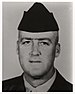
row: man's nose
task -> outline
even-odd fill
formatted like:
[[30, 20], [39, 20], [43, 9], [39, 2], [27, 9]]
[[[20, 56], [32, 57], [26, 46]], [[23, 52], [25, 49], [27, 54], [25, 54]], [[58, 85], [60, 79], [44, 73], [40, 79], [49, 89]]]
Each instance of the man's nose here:
[[33, 44], [31, 50], [31, 55], [36, 56], [42, 55], [41, 54], [41, 52], [40, 52], [38, 44]]

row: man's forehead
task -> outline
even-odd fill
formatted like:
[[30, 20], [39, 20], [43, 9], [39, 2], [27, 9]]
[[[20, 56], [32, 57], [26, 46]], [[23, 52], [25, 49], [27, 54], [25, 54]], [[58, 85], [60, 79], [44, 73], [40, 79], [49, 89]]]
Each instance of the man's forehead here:
[[24, 37], [28, 38], [26, 37], [31, 38], [49, 38], [57, 36], [57, 32], [58, 34], [57, 30], [56, 32], [50, 32], [52, 31], [48, 32], [38, 33], [32, 33], [23, 31], [19, 31], [21, 39], [22, 38], [26, 38]]

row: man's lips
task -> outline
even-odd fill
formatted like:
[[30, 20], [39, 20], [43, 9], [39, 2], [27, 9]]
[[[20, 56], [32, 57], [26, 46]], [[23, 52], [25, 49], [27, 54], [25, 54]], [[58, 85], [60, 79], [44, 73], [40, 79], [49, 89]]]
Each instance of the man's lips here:
[[28, 61], [31, 63], [41, 63], [41, 61], [35, 60], [37, 61], [33, 60]]

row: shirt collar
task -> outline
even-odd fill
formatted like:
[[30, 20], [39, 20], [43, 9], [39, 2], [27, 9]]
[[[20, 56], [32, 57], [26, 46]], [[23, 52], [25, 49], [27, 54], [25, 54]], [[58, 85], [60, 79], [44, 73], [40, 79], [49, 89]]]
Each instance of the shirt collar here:
[[26, 92], [47, 92], [49, 90], [53, 83], [56, 77], [56, 69], [55, 72], [53, 76], [51, 77], [52, 78], [48, 80], [48, 81], [41, 85], [36, 87], [36, 88], [32, 86], [26, 81], [25, 76], [23, 76], [24, 82], [24, 84], [26, 88]]

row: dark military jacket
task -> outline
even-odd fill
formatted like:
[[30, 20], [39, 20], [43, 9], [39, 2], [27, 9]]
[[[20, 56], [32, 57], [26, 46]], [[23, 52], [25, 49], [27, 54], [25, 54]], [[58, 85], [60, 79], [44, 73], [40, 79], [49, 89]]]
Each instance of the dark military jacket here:
[[[17, 77], [7, 80], [3, 81], [2, 84], [2, 92], [26, 92], [26, 89], [24, 85], [23, 74], [21, 76]], [[73, 90], [73, 85], [64, 79], [56, 69], [56, 78], [52, 86], [51, 87], [47, 92], [72, 92]]]

